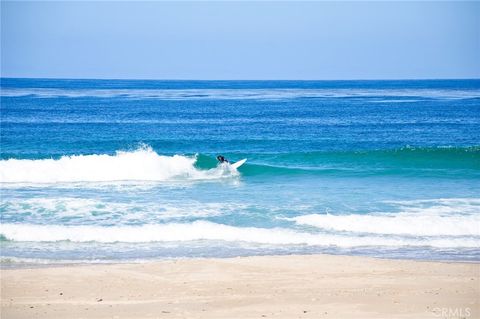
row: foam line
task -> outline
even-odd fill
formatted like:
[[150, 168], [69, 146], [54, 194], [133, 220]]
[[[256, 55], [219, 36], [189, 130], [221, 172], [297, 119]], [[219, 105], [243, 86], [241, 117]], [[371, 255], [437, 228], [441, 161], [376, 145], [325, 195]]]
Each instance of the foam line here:
[[468, 215], [458, 215], [442, 216], [438, 214], [428, 213], [426, 209], [423, 213], [410, 213], [367, 215], [352, 214], [348, 215], [316, 214], [312, 214], [295, 217], [290, 219], [301, 225], [307, 225], [326, 230], [341, 231], [360, 233], [396, 235], [421, 236], [480, 236], [480, 214]]
[[341, 247], [376, 246], [420, 246], [443, 247], [478, 247], [478, 240], [471, 238], [403, 238], [379, 236], [364, 236], [360, 237], [329, 234], [310, 233], [282, 228], [275, 228], [237, 227], [205, 221], [197, 221], [190, 223], [151, 224], [140, 226], [115, 226], [107, 227], [82, 225], [76, 226], [48, 225], [16, 224], [1, 224], [0, 233], [8, 240], [28, 242], [50, 242], [61, 241], [84, 242], [100, 242], [104, 243], [117, 242], [176, 242], [200, 240], [211, 240], [241, 242], [250, 242], [263, 244], [280, 245], [336, 246]]

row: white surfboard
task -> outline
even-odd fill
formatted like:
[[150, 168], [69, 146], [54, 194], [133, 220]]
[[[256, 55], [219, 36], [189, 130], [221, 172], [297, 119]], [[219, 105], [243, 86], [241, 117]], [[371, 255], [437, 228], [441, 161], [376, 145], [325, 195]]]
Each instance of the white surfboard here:
[[241, 160], [240, 160], [230, 165], [232, 168], [237, 169], [246, 162], [247, 159], [243, 159]]

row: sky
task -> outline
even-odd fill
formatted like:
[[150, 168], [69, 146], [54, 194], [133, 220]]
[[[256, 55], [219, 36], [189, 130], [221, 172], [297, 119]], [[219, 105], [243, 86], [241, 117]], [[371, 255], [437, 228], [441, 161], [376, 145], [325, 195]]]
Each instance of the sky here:
[[376, 2], [348, 1], [334, 2], [226, 2], [196, 2], [74, 1], [9, 1], [1, 0], [1, 77], [143, 79], [290, 79], [311, 80], [334, 79], [411, 79], [480, 78], [480, 2], [443, 1], [439, 2], [396, 2], [392, 1]]

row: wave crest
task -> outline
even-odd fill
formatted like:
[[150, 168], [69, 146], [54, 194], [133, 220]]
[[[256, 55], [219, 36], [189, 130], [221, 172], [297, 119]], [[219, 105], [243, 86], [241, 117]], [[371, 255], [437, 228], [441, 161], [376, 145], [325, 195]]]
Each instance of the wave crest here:
[[46, 183], [69, 182], [104, 182], [127, 181], [162, 181], [215, 179], [239, 174], [234, 171], [222, 166], [207, 170], [201, 170], [195, 167], [197, 156], [186, 156], [178, 155], [168, 156], [160, 155], [146, 145], [134, 151], [117, 151], [115, 155], [99, 154], [87, 155], [64, 156], [59, 159], [40, 159], [36, 160], [16, 159], [0, 160], [0, 183]]

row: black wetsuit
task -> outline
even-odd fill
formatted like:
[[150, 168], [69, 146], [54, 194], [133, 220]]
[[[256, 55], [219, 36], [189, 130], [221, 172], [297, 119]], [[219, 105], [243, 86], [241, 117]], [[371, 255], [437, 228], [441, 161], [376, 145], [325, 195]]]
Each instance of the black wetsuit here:
[[224, 156], [220, 155], [218, 157], [217, 155], [217, 160], [221, 163], [229, 163], [229, 162]]

